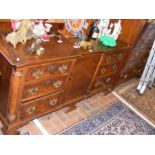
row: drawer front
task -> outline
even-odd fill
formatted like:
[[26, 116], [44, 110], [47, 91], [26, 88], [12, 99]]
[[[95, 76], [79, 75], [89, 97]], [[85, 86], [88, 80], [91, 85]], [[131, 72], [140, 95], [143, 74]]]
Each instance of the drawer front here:
[[108, 64], [120, 62], [121, 58], [122, 60], [123, 54], [121, 51], [120, 53], [108, 55], [103, 55], [103, 60], [102, 64]]
[[51, 95], [48, 95], [44, 97], [28, 102], [24, 103], [20, 103], [22, 104], [20, 108], [20, 119], [26, 119], [30, 118], [34, 116], [41, 115], [39, 114], [45, 113], [50, 111], [55, 110], [60, 106], [61, 106], [62, 102], [62, 98], [63, 94], [61, 91], [60, 93], [56, 93]]
[[35, 67], [31, 68], [29, 68], [27, 72], [26, 81], [29, 81], [41, 79], [48, 76], [52, 76], [50, 75], [54, 76], [67, 74], [70, 70], [72, 63], [71, 59], [70, 61], [58, 62], [42, 66]]
[[118, 63], [114, 63], [116, 64], [101, 65], [98, 72], [97, 76], [102, 76], [111, 75], [116, 73], [118, 68]]
[[62, 89], [63, 89], [64, 86], [67, 78], [66, 76], [60, 76], [62, 77], [58, 77], [54, 78], [41, 81], [38, 81], [40, 82], [30, 84], [30, 83], [24, 86], [22, 98], [22, 100], [26, 99], [29, 100], [27, 99], [32, 99], [36, 97], [38, 97], [54, 92], [58, 91]]
[[149, 54], [149, 50], [145, 51], [147, 50], [143, 51], [140, 51], [140, 48], [139, 51], [132, 51], [132, 53], [129, 59], [129, 61], [137, 60], [135, 61], [139, 60], [143, 61], [143, 60], [148, 58]]
[[108, 77], [97, 78], [94, 82], [92, 88], [92, 89], [96, 89], [102, 87], [107, 88], [112, 86], [112, 76], [106, 76]]
[[123, 70], [122, 69], [122, 73], [136, 70], [144, 67], [147, 60], [148, 59], [142, 59], [138, 60], [127, 62]]
[[144, 69], [144, 66], [140, 66], [142, 67], [137, 67], [133, 69], [129, 69], [124, 71], [119, 75], [119, 79], [118, 84], [129, 80], [133, 78], [141, 75]]

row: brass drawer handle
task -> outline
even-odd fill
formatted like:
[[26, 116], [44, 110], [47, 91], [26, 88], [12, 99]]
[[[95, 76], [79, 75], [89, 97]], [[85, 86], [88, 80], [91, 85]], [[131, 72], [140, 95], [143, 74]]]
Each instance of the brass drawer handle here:
[[112, 70], [115, 71], [116, 71], [117, 67], [116, 63], [114, 66], [113, 64]]
[[50, 73], [54, 71], [56, 68], [56, 66], [54, 65], [50, 65], [48, 68], [48, 70]]
[[50, 100], [49, 103], [49, 104], [53, 106], [56, 105], [57, 101], [57, 98], [54, 98]]
[[133, 64], [130, 64], [129, 67], [131, 70], [133, 68]]
[[30, 106], [30, 107], [26, 109], [26, 111], [28, 114], [32, 114], [36, 109], [34, 106]]
[[43, 72], [39, 69], [37, 70], [34, 72], [33, 71], [32, 77], [38, 79], [36, 78], [40, 78], [43, 74]]
[[110, 81], [112, 80], [111, 77], [109, 77], [106, 79], [106, 83], [112, 82]]
[[120, 55], [117, 55], [117, 59], [120, 60], [122, 56], [122, 54], [118, 54]]
[[140, 69], [136, 72], [141, 73], [142, 71], [142, 69]]
[[68, 67], [66, 64], [62, 64], [64, 65], [60, 66], [58, 70], [61, 72], [59, 73], [63, 73], [61, 74], [65, 73]]
[[29, 89], [28, 88], [28, 93], [30, 93], [32, 95], [37, 94], [39, 90], [39, 88], [38, 87], [34, 87]]
[[125, 79], [129, 76], [127, 74], [123, 76], [123, 79]]
[[106, 69], [104, 68], [103, 68], [100, 70], [101, 74], [105, 73]]
[[96, 87], [94, 88], [100, 87], [101, 86], [101, 82], [96, 82], [94, 86]]
[[112, 59], [109, 55], [106, 59], [106, 61], [107, 63], [111, 61]]
[[54, 87], [57, 88], [61, 87], [62, 83], [62, 81], [61, 80], [57, 80], [57, 81], [53, 83]]

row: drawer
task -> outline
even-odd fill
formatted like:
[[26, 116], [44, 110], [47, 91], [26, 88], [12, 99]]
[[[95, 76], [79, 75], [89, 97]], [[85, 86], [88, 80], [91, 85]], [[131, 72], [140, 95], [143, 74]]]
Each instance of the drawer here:
[[100, 87], [105, 87], [105, 88], [113, 86], [112, 85], [112, 76], [106, 76], [108, 77], [97, 78], [94, 82], [92, 88], [92, 89], [96, 89]]
[[63, 89], [64, 86], [67, 78], [66, 76], [58, 76], [60, 77], [56, 77], [49, 79], [45, 79], [47, 80], [40, 81], [36, 83], [29, 83], [25, 85], [23, 90], [22, 97], [22, 101], [35, 98], [38, 97], [48, 94], [58, 91], [62, 89]]
[[102, 65], [101, 65], [98, 72], [97, 76], [102, 76], [111, 75], [117, 72], [118, 67], [118, 63], [114, 64]]
[[72, 63], [72, 61], [70, 60], [68, 61], [58, 62], [50, 64], [48, 64], [41, 66], [33, 67], [28, 69], [26, 77], [26, 81], [29, 81], [41, 79], [48, 76], [52, 76], [50, 75], [54, 76], [67, 74], [68, 71], [69, 73]]
[[21, 103], [20, 112], [20, 119], [26, 119], [36, 116], [40, 115], [44, 113], [56, 110], [58, 107], [62, 105], [62, 100], [63, 92], [58, 92], [60, 93], [51, 94], [53, 95], [48, 95], [44, 97], [31, 101], [23, 103]]
[[103, 60], [102, 64], [108, 64], [120, 62], [120, 61], [123, 57], [124, 54], [121, 52], [122, 53], [117, 53], [109, 55], [103, 55]]
[[126, 81], [134, 77], [139, 76], [141, 75], [144, 69], [144, 66], [140, 66], [142, 67], [138, 67], [134, 69], [130, 69], [121, 73], [119, 77], [120, 77], [120, 80], [122, 80]]
[[127, 63], [124, 68], [122, 72], [127, 72], [131, 70], [132, 71], [136, 70], [137, 68], [140, 69], [138, 68], [143, 68], [143, 65], [144, 67], [147, 60], [148, 59], [141, 59], [143, 60], [139, 59], [141, 60], [136, 60], [128, 62]]
[[[129, 61], [130, 61], [137, 60], [135, 61], [139, 60], [143, 61], [145, 59], [146, 61], [149, 55], [149, 50], [147, 51], [138, 51], [140, 52], [136, 51], [133, 51], [130, 57], [129, 56]], [[139, 50], [140, 50], [140, 49], [139, 48]]]

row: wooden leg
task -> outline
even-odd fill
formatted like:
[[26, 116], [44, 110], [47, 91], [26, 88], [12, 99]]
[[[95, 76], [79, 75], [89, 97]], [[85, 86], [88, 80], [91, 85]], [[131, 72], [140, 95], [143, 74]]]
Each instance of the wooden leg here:
[[16, 128], [2, 127], [1, 129], [4, 135], [20, 135], [20, 133], [19, 130], [18, 132]]
[[76, 105], [72, 105], [70, 106], [65, 109], [65, 113], [68, 113], [76, 109], [77, 109]]

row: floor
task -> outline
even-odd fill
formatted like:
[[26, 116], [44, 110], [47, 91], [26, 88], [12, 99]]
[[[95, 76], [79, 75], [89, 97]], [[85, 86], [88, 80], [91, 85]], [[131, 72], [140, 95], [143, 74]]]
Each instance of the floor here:
[[[48, 115], [42, 117], [38, 119], [39, 121], [47, 131], [50, 134], [56, 134], [63, 130], [64, 129], [92, 115], [98, 111], [106, 107], [115, 101], [117, 98], [111, 93], [105, 96], [104, 95], [103, 93], [100, 93], [93, 96], [78, 103], [77, 104], [77, 109], [68, 113], [65, 113], [65, 109], [62, 109], [58, 111], [52, 113]], [[36, 126], [33, 122], [30, 122], [30, 123], [26, 125], [19, 129], [21, 133], [22, 134], [23, 134], [28, 131], [33, 135], [41, 135], [42, 133]], [[2, 134], [1, 130], [0, 133], [1, 134]], [[0, 125], [1, 127], [1, 123]]]

